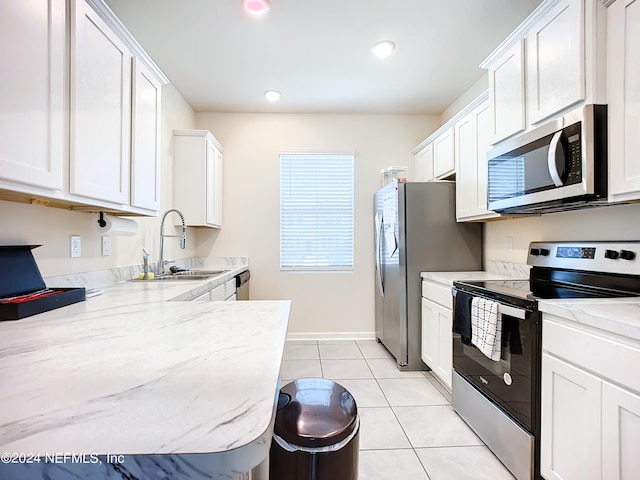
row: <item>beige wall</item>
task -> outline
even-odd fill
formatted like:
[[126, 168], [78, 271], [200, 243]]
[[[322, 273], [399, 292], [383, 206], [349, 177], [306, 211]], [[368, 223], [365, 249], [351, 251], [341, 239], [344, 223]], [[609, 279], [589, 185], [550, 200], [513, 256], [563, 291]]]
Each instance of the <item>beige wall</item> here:
[[529, 242], [534, 241], [589, 240], [640, 240], [640, 204], [636, 204], [609, 206], [569, 212], [547, 214], [537, 217], [503, 220], [487, 223], [485, 229], [485, 260], [521, 263], [526, 263]]
[[[34, 250], [34, 255], [43, 276], [105, 269], [118, 266], [142, 263], [142, 247], [145, 246], [151, 254], [151, 261], [157, 261], [159, 245], [159, 231], [160, 219], [136, 217], [140, 227], [137, 236], [125, 237], [112, 236], [112, 256], [101, 257], [101, 234], [94, 230], [94, 222], [97, 216], [93, 214], [5, 201], [0, 201], [0, 244], [41, 244], [42, 246]], [[193, 128], [195, 120], [194, 112], [172, 85], [163, 87], [162, 128], [162, 211], [171, 208], [173, 199], [172, 186], [173, 156], [172, 129]], [[175, 242], [166, 241], [167, 245], [165, 258], [181, 258], [195, 255], [194, 229], [189, 229], [188, 235], [192, 240], [187, 250], [180, 250]], [[82, 257], [70, 259], [69, 235], [80, 235], [82, 240]]]
[[[250, 259], [252, 299], [293, 299], [289, 332], [374, 332], [372, 197], [380, 185], [380, 169], [390, 165], [414, 166], [411, 150], [435, 129], [439, 119], [435, 116], [248, 114], [199, 113], [196, 117], [197, 128], [210, 129], [224, 147], [224, 192], [223, 229], [219, 231], [198, 230], [198, 255], [232, 256], [247, 255]], [[351, 273], [284, 273], [279, 271], [279, 155], [280, 151], [316, 151], [355, 152], [355, 270]]]

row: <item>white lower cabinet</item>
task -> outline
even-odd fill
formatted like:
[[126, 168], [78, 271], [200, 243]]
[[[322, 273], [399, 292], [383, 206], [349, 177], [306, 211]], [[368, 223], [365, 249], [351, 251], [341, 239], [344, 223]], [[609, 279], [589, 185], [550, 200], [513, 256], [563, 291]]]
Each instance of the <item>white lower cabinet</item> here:
[[421, 332], [422, 348], [421, 357], [424, 363], [431, 368], [432, 372], [444, 386], [451, 390], [452, 374], [452, 299], [450, 287], [430, 281], [422, 281], [422, 313], [421, 317], [422, 325]]
[[236, 290], [236, 281], [235, 276], [233, 279], [229, 280], [223, 284], [219, 285], [212, 289], [198, 296], [191, 300], [196, 301], [237, 301]]
[[541, 474], [547, 480], [583, 480], [636, 479], [640, 468], [640, 378], [637, 374], [637, 366], [640, 361], [640, 343], [624, 337], [617, 338], [607, 333], [603, 335], [591, 328], [551, 315], [543, 314], [541, 422]]
[[628, 480], [638, 478], [640, 470], [640, 396], [611, 384], [603, 381], [602, 388], [602, 455], [603, 479], [617, 479]]
[[542, 361], [542, 428], [541, 451], [541, 472], [546, 480], [593, 479], [601, 478], [601, 461], [599, 455], [601, 433], [600, 426], [601, 394], [601, 382], [597, 377], [543, 352]]

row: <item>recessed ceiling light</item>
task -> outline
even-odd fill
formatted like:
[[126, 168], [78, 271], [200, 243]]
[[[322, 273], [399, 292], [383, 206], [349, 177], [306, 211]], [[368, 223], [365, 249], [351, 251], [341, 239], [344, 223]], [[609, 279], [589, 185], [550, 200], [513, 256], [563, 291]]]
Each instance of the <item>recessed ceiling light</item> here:
[[265, 98], [269, 101], [274, 102], [279, 100], [281, 95], [280, 91], [274, 90], [268, 90], [264, 92], [264, 94]]
[[258, 16], [264, 15], [269, 12], [270, 8], [270, 0], [242, 0], [242, 5], [245, 11], [250, 14]]
[[395, 43], [390, 40], [382, 40], [375, 43], [372, 47], [372, 51], [375, 56], [379, 58], [386, 58], [394, 52], [395, 48]]

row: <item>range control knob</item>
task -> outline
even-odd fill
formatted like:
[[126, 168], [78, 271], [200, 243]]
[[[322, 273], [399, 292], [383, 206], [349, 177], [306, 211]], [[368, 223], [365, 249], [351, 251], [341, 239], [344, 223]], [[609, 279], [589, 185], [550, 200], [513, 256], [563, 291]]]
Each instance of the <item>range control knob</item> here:
[[531, 255], [536, 256], [540, 255], [540, 249], [536, 248], [531, 248], [530, 253]]
[[604, 257], [608, 259], [618, 259], [620, 255], [617, 251], [613, 250], [608, 250], [607, 248], [604, 253]]
[[632, 251], [626, 250], [621, 250], [620, 253], [620, 258], [624, 260], [632, 260], [636, 257], [636, 253]]
[[544, 256], [548, 256], [550, 252], [549, 251], [548, 249], [544, 248], [540, 248], [540, 255]]

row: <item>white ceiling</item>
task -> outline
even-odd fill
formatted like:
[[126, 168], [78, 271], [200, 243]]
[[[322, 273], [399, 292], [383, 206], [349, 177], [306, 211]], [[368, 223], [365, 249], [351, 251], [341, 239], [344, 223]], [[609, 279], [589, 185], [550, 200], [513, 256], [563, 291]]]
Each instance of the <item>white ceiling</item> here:
[[[258, 20], [243, 15], [240, 0], [105, 0], [195, 111], [242, 112], [383, 113], [439, 114], [485, 73], [478, 65], [542, 0], [273, 0], [270, 14]], [[395, 54], [383, 61], [371, 55], [370, 48], [375, 41], [387, 38], [398, 44]], [[263, 93], [267, 88], [282, 91], [282, 99], [273, 105], [264, 99]]]

